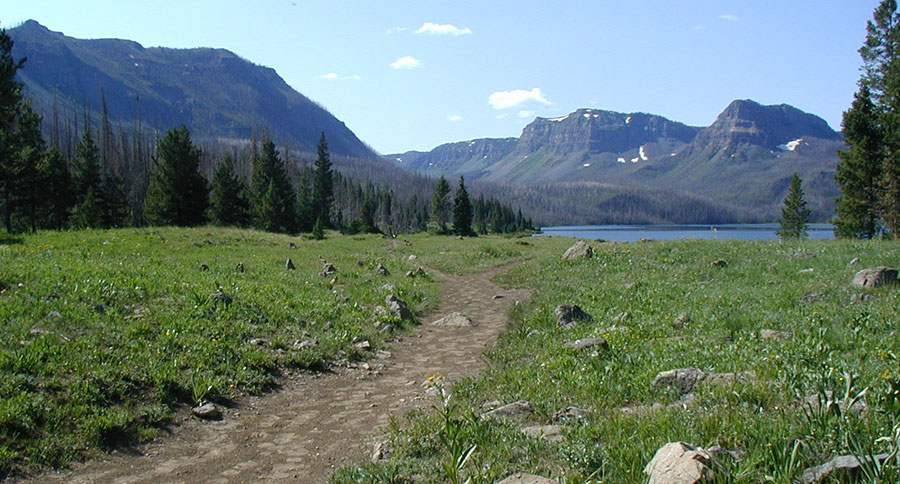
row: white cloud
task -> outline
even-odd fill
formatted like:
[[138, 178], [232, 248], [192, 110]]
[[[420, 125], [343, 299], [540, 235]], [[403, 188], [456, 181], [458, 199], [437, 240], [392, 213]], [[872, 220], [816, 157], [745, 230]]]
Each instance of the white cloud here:
[[409, 29], [405, 27], [396, 27], [388, 28], [384, 35], [390, 35], [400, 33], [408, 30]]
[[453, 115], [448, 115], [447, 118], [450, 121], [454, 122], [458, 122], [463, 120], [463, 118], [461, 115], [457, 114], [451, 114]]
[[521, 118], [530, 118], [534, 116], [535, 115], [535, 111], [525, 110], [520, 110], [518, 113], [518, 117]]
[[420, 34], [425, 33], [439, 35], [451, 35], [456, 36], [472, 34], [472, 31], [468, 28], [460, 28], [450, 24], [438, 24], [430, 22], [425, 22], [414, 34]]
[[337, 81], [350, 80], [357, 81], [362, 79], [359, 75], [355, 74], [347, 76], [340, 76], [336, 73], [328, 73], [323, 75], [317, 76], [317, 79], [327, 80], [332, 81]]
[[533, 88], [530, 92], [522, 89], [518, 89], [510, 91], [500, 91], [492, 93], [489, 97], [488, 103], [496, 109], [504, 109], [521, 106], [526, 103], [532, 102], [547, 105], [553, 104], [545, 97], [540, 88]]
[[398, 59], [389, 65], [394, 69], [413, 69], [417, 68], [421, 66], [421, 62], [414, 57], [410, 56], [405, 56]]
[[722, 20], [730, 21], [732, 22], [740, 20], [740, 19], [737, 15], [729, 13], [725, 13], [727, 14], [720, 15], [718, 18]]

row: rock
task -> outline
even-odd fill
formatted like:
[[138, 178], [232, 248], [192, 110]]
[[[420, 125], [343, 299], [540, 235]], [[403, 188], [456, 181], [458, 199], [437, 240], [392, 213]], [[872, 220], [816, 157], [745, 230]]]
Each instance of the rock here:
[[368, 351], [371, 347], [371, 343], [367, 340], [363, 340], [363, 341], [358, 342], [353, 345], [356, 349], [364, 351]]
[[808, 268], [806, 269], [805, 269], [798, 271], [797, 275], [802, 275], [811, 274], [815, 272], [815, 269], [813, 268]]
[[50, 331], [40, 328], [31, 328], [33, 329], [29, 330], [29, 335], [36, 336], [51, 335], [55, 334], [54, 332]]
[[897, 282], [898, 273], [898, 269], [891, 269], [884, 267], [875, 267], [877, 268], [864, 269], [857, 272], [853, 280], [854, 285], [867, 288], [876, 287], [886, 284]]
[[378, 442], [373, 446], [373, 450], [370, 458], [372, 462], [376, 462], [380, 460], [384, 459], [389, 456], [390, 452], [390, 440], [384, 440], [379, 442]]
[[268, 342], [267, 340], [263, 338], [253, 338], [248, 341], [249, 345], [259, 346], [263, 346], [269, 343]]
[[387, 283], [382, 286], [381, 287], [382, 290], [387, 291], [394, 291], [395, 289], [395, 285], [391, 283]]
[[[842, 414], [847, 413], [847, 403], [846, 399], [834, 400], [834, 395], [832, 391], [827, 391], [820, 393], [809, 395], [803, 399], [802, 404], [804, 410], [809, 414], [818, 412], [823, 404], [827, 406], [836, 405]], [[869, 406], [863, 401], [858, 399], [850, 408], [850, 413], [857, 413], [864, 412]]]
[[376, 268], [376, 272], [377, 274], [382, 276], [386, 276], [390, 275], [390, 274], [389, 270], [380, 263], [379, 263]]
[[208, 403], [192, 408], [192, 414], [202, 419], [213, 420], [217, 420], [222, 418], [222, 414], [219, 408], [215, 404]]
[[225, 306], [229, 306], [233, 301], [233, 297], [223, 292], [219, 288], [214, 295], [214, 301], [217, 303], [221, 303], [225, 305]]
[[847, 456], [839, 456], [835, 457], [830, 461], [818, 466], [806, 469], [800, 477], [797, 482], [801, 484], [817, 484], [823, 482], [832, 482], [832, 480], [841, 482], [848, 477], [853, 474], [867, 461], [877, 462], [881, 463], [890, 458], [890, 454], [884, 453], [873, 456], [867, 456], [863, 458], [861, 463], [859, 458], [851, 455]]
[[613, 324], [614, 323], [618, 323], [623, 322], [629, 318], [631, 313], [627, 312], [622, 312], [612, 319]]
[[555, 310], [555, 315], [558, 326], [570, 328], [575, 326], [579, 322], [588, 322], [593, 320], [592, 316], [582, 310], [579, 306], [565, 304], [563, 305], [559, 305]]
[[499, 294], [497, 295], [492, 296], [492, 300], [497, 300], [502, 299], [506, 296], [500, 295]]
[[56, 319], [61, 317], [61, 313], [58, 311], [51, 311], [46, 315], [45, 319]]
[[415, 319], [413, 314], [404, 301], [398, 298], [392, 294], [386, 296], [385, 301], [388, 311], [404, 320], [413, 320]]
[[92, 310], [94, 313], [103, 314], [105, 313], [105, 306], [102, 304], [97, 304], [93, 306]]
[[200, 266], [200, 270], [203, 271], [209, 271], [210, 269], [208, 265], [206, 264], [201, 264]]
[[559, 484], [559, 481], [531, 474], [523, 473], [513, 473], [495, 484]]
[[683, 394], [690, 393], [702, 384], [705, 385], [722, 385], [732, 383], [736, 381], [746, 381], [755, 379], [755, 374], [751, 372], [733, 373], [718, 373], [702, 371], [696, 368], [683, 368], [660, 372], [656, 377], [652, 385], [655, 387], [664, 386], [669, 386], [677, 388]]
[[576, 349], [583, 349], [597, 347], [604, 350], [609, 349], [608, 343], [604, 338], [600, 337], [593, 338], [583, 338], [564, 344], [568, 347]]
[[410, 255], [407, 260], [409, 261], [407, 262], [413, 262], [417, 260], [417, 256], [415, 255]]
[[285, 269], [288, 270], [295, 270], [295, 267], [291, 259], [289, 258], [288, 258], [285, 263]]
[[702, 449], [683, 442], [671, 442], [666, 444], [657, 451], [652, 460], [648, 463], [643, 472], [649, 476], [648, 484], [697, 484], [713, 477], [712, 467], [713, 463], [712, 455]]
[[592, 257], [593, 253], [593, 248], [586, 242], [580, 240], [564, 252], [563, 259], [567, 260], [588, 259]]
[[391, 312], [385, 307], [379, 305], [374, 308], [373, 312], [372, 319], [379, 319], [390, 316]]
[[852, 266], [856, 265], [860, 262], [860, 258], [858, 257], [854, 257], [848, 264], [848, 266]]
[[293, 242], [289, 242], [289, 248], [292, 249], [296, 249], [297, 247], [295, 243]]
[[533, 405], [529, 402], [524, 400], [511, 403], [497, 408], [483, 414], [483, 418], [494, 419], [505, 419], [522, 422], [528, 419], [534, 412]]
[[817, 301], [821, 296], [817, 293], [807, 293], [799, 298], [799, 301], [803, 303], [809, 303]]
[[531, 438], [542, 438], [551, 443], [559, 443], [565, 440], [565, 438], [562, 433], [561, 427], [558, 425], [545, 425], [541, 426], [532, 426], [523, 428], [522, 431], [525, 435]]
[[323, 269], [320, 275], [325, 276], [333, 274], [337, 272], [337, 269], [335, 268], [333, 264], [325, 262], [323, 266]]
[[789, 340], [793, 338], [793, 333], [790, 332], [780, 331], [769, 329], [762, 329], [759, 334], [761, 340], [773, 340], [784, 341]]
[[721, 259], [719, 259], [710, 263], [711, 266], [721, 268], [727, 267], [727, 265], [728, 265], [726, 261]]
[[426, 276], [428, 275], [424, 268], [420, 266], [417, 269], [408, 271], [406, 274], [407, 277], [419, 277]]
[[581, 420], [586, 419], [589, 415], [589, 411], [573, 406], [568, 406], [564, 409], [560, 410], [552, 415], [551, 422], [555, 423], [562, 420]]
[[368, 263], [364, 260], [359, 260], [358, 259], [357, 264], [359, 267], [363, 267]]
[[433, 322], [430, 325], [437, 326], [460, 327], [473, 327], [477, 325], [467, 316], [459, 312], [453, 312]]
[[239, 262], [236, 266], [236, 271], [240, 273], [244, 273], [245, 271], [244, 264], [241, 262]]
[[682, 312], [675, 318], [674, 323], [679, 326], [683, 326], [691, 321], [691, 316], [684, 312]]
[[292, 346], [295, 350], [301, 350], [314, 347], [318, 345], [317, 340], [313, 339], [298, 341], [294, 342]]

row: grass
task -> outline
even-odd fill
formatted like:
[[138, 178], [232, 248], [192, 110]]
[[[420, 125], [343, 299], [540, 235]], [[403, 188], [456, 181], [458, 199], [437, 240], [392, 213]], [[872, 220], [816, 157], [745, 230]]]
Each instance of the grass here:
[[[332, 234], [322, 242], [251, 231], [207, 228], [193, 229], [156, 228], [102, 231], [50, 232], [4, 239], [0, 249], [0, 400], [0, 478], [27, 469], [64, 466], [72, 460], [150, 439], [169, 423], [177, 411], [206, 401], [227, 404], [237, 395], [266, 391], [284, 368], [317, 370], [369, 355], [353, 344], [367, 339], [375, 350], [388, 336], [376, 330], [373, 311], [391, 291], [419, 312], [437, 304], [440, 288], [432, 277], [405, 278], [408, 255], [420, 249], [415, 242], [371, 236], [342, 237]], [[319, 276], [326, 259], [338, 268], [337, 276]], [[389, 276], [376, 275], [375, 268], [380, 261], [392, 272]], [[382, 317], [381, 321], [404, 330], [399, 318]], [[285, 259], [291, 258], [297, 270], [285, 270]], [[315, 346], [302, 347], [296, 343], [315, 339]], [[396, 286], [393, 290], [382, 288], [387, 282]], [[242, 262], [245, 272], [235, 269]]]
[[[722, 458], [717, 465], [717, 482], [751, 483], [764, 482], [789, 483], [808, 467], [820, 464], [837, 455], [888, 452], [894, 456], [885, 464], [867, 462], [867, 482], [894, 482], [897, 475], [900, 426], [900, 343], [897, 314], [900, 292], [897, 285], [867, 290], [850, 285], [854, 273], [862, 267], [899, 266], [900, 246], [890, 242], [831, 241], [763, 242], [694, 240], [621, 244], [597, 244], [593, 259], [569, 263], [559, 257], [572, 239], [541, 238], [517, 249], [527, 261], [498, 280], [504, 285], [534, 289], [534, 299], [511, 310], [511, 326], [488, 355], [490, 368], [477, 378], [456, 382], [451, 391], [456, 413], [453, 444], [447, 443], [447, 411], [413, 412], [388, 431], [394, 450], [387, 460], [340, 469], [333, 483], [448, 482], [443, 465], [462, 449], [474, 448], [456, 480], [478, 483], [496, 482], [515, 470], [551, 476], [565, 483], [645, 483], [643, 468], [664, 443], [681, 440], [703, 447], [717, 446], [734, 451], [737, 458]], [[536, 407], [532, 424], [547, 424], [555, 412], [571, 405], [590, 411], [587, 420], [562, 424], [566, 442], [557, 445], [525, 436], [515, 424], [489, 422], [478, 417], [487, 402], [507, 403], [527, 399]], [[754, 372], [756, 379], [715, 387], [702, 387], [688, 400], [673, 389], [652, 387], [657, 372], [686, 367], [718, 372]], [[595, 318], [572, 329], [557, 328], [552, 310], [562, 303], [576, 303]], [[576, 350], [565, 346], [566, 342], [595, 335], [608, 339], [610, 351]], [[784, 341], [760, 338], [763, 328], [792, 332], [794, 337]], [[728, 261], [724, 268], [709, 265], [717, 259]], [[685, 324], [676, 321], [683, 312], [691, 317]], [[860, 263], [851, 267], [848, 263], [858, 256]], [[865, 405], [852, 410], [854, 400]]]

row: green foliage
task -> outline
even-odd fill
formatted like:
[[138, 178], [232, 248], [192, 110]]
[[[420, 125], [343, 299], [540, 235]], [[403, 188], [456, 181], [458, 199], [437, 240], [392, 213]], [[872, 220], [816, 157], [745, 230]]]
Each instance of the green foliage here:
[[447, 233], [446, 227], [451, 215], [449, 194], [451, 190], [449, 184], [442, 174], [436, 183], [431, 201], [431, 221], [438, 226], [441, 231]]
[[798, 174], [794, 173], [792, 177], [787, 196], [785, 198], [780, 222], [781, 228], [777, 233], [778, 237], [783, 239], [790, 238], [799, 239], [807, 236], [807, 227], [811, 211], [809, 209], [805, 200], [800, 178]]
[[210, 219], [213, 224], [227, 226], [245, 227], [250, 223], [250, 206], [247, 196], [247, 186], [244, 180], [237, 175], [234, 170], [234, 160], [229, 157], [218, 165], [214, 174], [210, 204]]
[[317, 218], [312, 230], [312, 236], [314, 240], [323, 240], [325, 237], [325, 225], [321, 218]]
[[45, 181], [47, 201], [43, 214], [46, 226], [50, 228], [59, 230], [67, 226], [73, 202], [74, 195], [72, 187], [72, 178], [66, 162], [57, 149], [51, 149], [42, 159], [40, 170], [42, 177]]
[[296, 196], [289, 180], [285, 166], [271, 140], [264, 140], [261, 157], [254, 163], [251, 185], [251, 209], [254, 227], [271, 232], [284, 233], [293, 233], [296, 228]]
[[312, 205], [313, 217], [327, 227], [332, 227], [331, 212], [334, 202], [334, 196], [333, 175], [327, 141], [323, 131], [317, 146], [317, 157], [315, 161], [315, 174], [313, 182], [312, 199]]
[[209, 199], [207, 182], [200, 170], [201, 151], [192, 143], [188, 129], [183, 125], [179, 128], [169, 130], [158, 143], [156, 155], [154, 159], [155, 170], [152, 174], [145, 201], [144, 212], [149, 224], [156, 225], [195, 226], [204, 223]]
[[458, 235], [463, 236], [474, 236], [475, 234], [472, 228], [473, 212], [472, 205], [469, 199], [468, 193], [466, 189], [463, 176], [460, 175], [459, 184], [454, 197], [454, 211], [453, 232]]

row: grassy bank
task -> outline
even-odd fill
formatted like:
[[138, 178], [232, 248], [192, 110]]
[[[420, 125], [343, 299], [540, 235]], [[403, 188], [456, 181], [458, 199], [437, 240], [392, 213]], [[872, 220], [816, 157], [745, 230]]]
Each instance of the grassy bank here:
[[[405, 324], [391, 315], [373, 321], [373, 311], [392, 292], [419, 312], [437, 304], [440, 287], [434, 277], [406, 277], [405, 272], [423, 262], [448, 271], [459, 269], [475, 270], [507, 260], [516, 244], [510, 239], [459, 240], [443, 237], [384, 238], [377, 236], [331, 236], [325, 241], [314, 241], [252, 231], [204, 228], [55, 232], [0, 239], [0, 477], [22, 469], [67, 465], [70, 460], [152, 438], [180, 410], [204, 401], [224, 403], [242, 394], [263, 392], [284, 368], [316, 370], [345, 361], [368, 357], [390, 334], [376, 330], [375, 322], [390, 324], [402, 332]], [[325, 261], [335, 264], [337, 274], [320, 275]], [[375, 273], [380, 262], [392, 273], [386, 276]], [[368, 351], [354, 345], [363, 341], [371, 342]], [[297, 270], [284, 268], [289, 257]], [[411, 254], [419, 254], [420, 262], [407, 260]]]
[[[436, 411], [412, 414], [393, 426], [389, 435], [393, 450], [388, 459], [339, 471], [333, 482], [453, 482], [454, 467], [474, 483], [495, 482], [514, 470], [552, 476], [565, 483], [643, 483], [642, 470], [663, 443], [680, 440], [704, 447], [719, 446], [734, 452], [717, 464], [719, 482], [790, 482], [804, 469], [839, 455], [897, 451], [900, 420], [900, 342], [898, 335], [900, 286], [862, 289], [850, 285], [854, 272], [865, 267], [900, 265], [900, 247], [896, 243], [839, 241], [765, 242], [721, 241], [681, 241], [599, 245], [592, 260], [565, 262], [559, 256], [572, 240], [543, 238], [527, 251], [532, 259], [502, 277], [503, 284], [534, 289], [534, 299], [513, 309], [512, 325], [489, 355], [490, 369], [477, 379], [458, 381], [447, 404], [436, 402]], [[520, 425], [479, 419], [484, 409], [520, 400], [530, 400], [536, 411], [525, 425], [548, 424], [555, 412], [574, 405], [589, 412], [586, 419], [560, 421], [566, 441], [556, 444], [523, 435]], [[752, 377], [728, 384], [702, 386], [686, 395], [671, 387], [651, 385], [659, 372], [688, 366], [711, 372], [752, 372]], [[557, 304], [578, 304], [595, 319], [570, 329], [558, 327], [552, 313]], [[572, 349], [564, 344], [579, 338], [600, 336], [608, 341], [609, 349]], [[883, 482], [897, 481], [896, 464], [879, 471]], [[792, 333], [787, 339], [762, 338], [764, 328]], [[458, 458], [474, 445], [476, 449], [463, 463]], [[710, 265], [720, 258], [728, 263], [724, 268]]]

